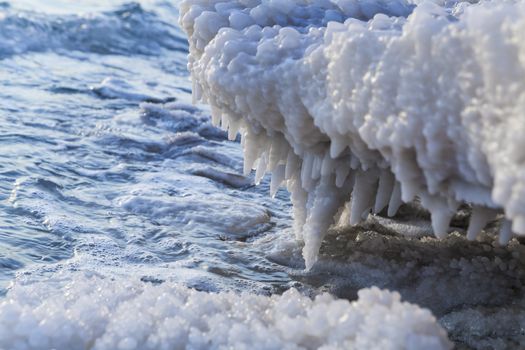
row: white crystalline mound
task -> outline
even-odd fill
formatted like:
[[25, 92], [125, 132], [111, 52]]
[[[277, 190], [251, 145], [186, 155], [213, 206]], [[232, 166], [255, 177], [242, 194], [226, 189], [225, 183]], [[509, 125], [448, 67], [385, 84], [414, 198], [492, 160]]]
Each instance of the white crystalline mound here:
[[50, 281], [25, 285], [16, 285], [0, 303], [0, 349], [127, 349], [368, 349], [448, 349], [452, 347], [444, 331], [430, 312], [415, 305], [400, 301], [399, 294], [374, 288], [361, 290], [357, 301], [336, 300], [328, 294], [319, 295], [313, 301], [294, 290], [270, 297], [247, 294], [222, 293], [218, 294], [201, 292], [170, 284], [154, 285], [120, 279], [112, 280], [78, 274], [72, 277], [65, 277], [64, 282]]
[[215, 122], [228, 129], [232, 138], [240, 130], [244, 152], [246, 173], [255, 168], [257, 180], [267, 171], [272, 172], [272, 193], [284, 183], [291, 192], [297, 236], [306, 242], [303, 253], [308, 269], [314, 263], [326, 230], [346, 206], [350, 225], [359, 222], [369, 211], [378, 212], [388, 206], [388, 215], [394, 215], [400, 204], [419, 196], [423, 205], [431, 212], [434, 233], [440, 238], [446, 235], [451, 217], [463, 201], [474, 205], [468, 237], [473, 240], [482, 228], [501, 211], [507, 219], [501, 226], [500, 241], [506, 243], [514, 234], [525, 234], [525, 47], [525, 1], [482, 1], [476, 4], [454, 1], [358, 0], [235, 0], [187, 0], [182, 2], [180, 22], [190, 41], [189, 67], [194, 84], [194, 98], [210, 104]]

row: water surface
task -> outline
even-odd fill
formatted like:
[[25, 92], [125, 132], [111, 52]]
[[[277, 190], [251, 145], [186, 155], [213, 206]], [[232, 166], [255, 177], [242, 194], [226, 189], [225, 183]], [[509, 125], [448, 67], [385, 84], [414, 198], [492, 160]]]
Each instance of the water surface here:
[[81, 2], [18, 0], [0, 4], [0, 255], [0, 285], [3, 292], [18, 271], [33, 279], [40, 279], [62, 270], [95, 270], [108, 275], [137, 276], [147, 281], [175, 280], [205, 290], [225, 289], [269, 291], [285, 286], [289, 280], [282, 267], [268, 261], [265, 256], [277, 232], [289, 232], [290, 221], [287, 194], [282, 190], [274, 201], [268, 197], [268, 183], [254, 188], [252, 177], [242, 177], [242, 152], [238, 143], [228, 141], [225, 133], [211, 126], [205, 106], [191, 106], [191, 85], [186, 68], [188, 44], [177, 24], [177, 3], [159, 1], [85, 1]]

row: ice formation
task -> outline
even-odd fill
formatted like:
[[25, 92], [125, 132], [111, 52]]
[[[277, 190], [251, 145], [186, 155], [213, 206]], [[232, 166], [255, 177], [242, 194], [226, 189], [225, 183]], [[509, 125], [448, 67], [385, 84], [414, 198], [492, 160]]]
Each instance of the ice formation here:
[[171, 284], [153, 285], [121, 279], [107, 279], [78, 273], [73, 276], [58, 277], [51, 281], [15, 286], [0, 303], [0, 349], [118, 349], [122, 350], [141, 349], [370, 349], [448, 349], [452, 347], [444, 331], [429, 311], [412, 304], [401, 302], [399, 294], [374, 288], [360, 290], [358, 301], [337, 300], [327, 294], [319, 295], [313, 300], [292, 289], [279, 296], [238, 295], [233, 293], [206, 293]]
[[296, 235], [306, 243], [303, 252], [308, 269], [314, 264], [325, 233], [343, 208], [347, 208], [350, 224], [357, 223], [371, 211], [376, 213], [386, 209], [393, 216], [400, 204], [418, 197], [431, 214], [433, 231], [438, 238], [446, 235], [453, 215], [462, 202], [473, 206], [468, 238], [474, 239], [486, 223], [502, 213], [505, 217], [501, 226], [500, 241], [505, 244], [514, 234], [525, 235], [525, 137], [525, 121], [522, 112], [525, 107], [525, 33], [525, 1], [483, 1], [476, 3], [458, 1], [378, 0], [187, 0], [182, 2], [180, 24], [190, 38], [189, 68], [194, 84], [194, 99], [210, 104], [214, 121], [228, 130], [232, 138], [240, 131], [244, 148], [245, 172], [255, 169], [257, 181], [268, 171], [272, 173], [272, 193], [283, 183], [292, 194]]

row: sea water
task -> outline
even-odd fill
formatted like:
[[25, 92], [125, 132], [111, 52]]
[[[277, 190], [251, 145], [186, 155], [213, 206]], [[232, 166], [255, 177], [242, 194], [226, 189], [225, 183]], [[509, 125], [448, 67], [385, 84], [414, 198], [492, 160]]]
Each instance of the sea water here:
[[283, 191], [273, 200], [269, 199], [267, 185], [254, 187], [252, 177], [241, 176], [242, 156], [237, 143], [227, 141], [225, 133], [211, 126], [207, 111], [191, 104], [191, 85], [186, 68], [187, 42], [177, 24], [178, 14], [176, 5], [168, 2], [129, 3], [88, 1], [73, 5], [69, 2], [14, 2], [2, 3], [0, 24], [1, 138], [2, 155], [1, 168], [1, 278], [3, 291], [16, 272], [22, 269], [35, 278], [44, 277], [50, 271], [89, 265], [94, 269], [126, 274], [140, 270], [143, 278], [158, 281], [169, 279], [184, 280], [190, 285], [206, 290], [220, 290], [227, 285], [239, 290], [281, 289], [290, 280], [281, 267], [268, 262], [261, 247], [266, 237], [289, 228], [288, 195]]

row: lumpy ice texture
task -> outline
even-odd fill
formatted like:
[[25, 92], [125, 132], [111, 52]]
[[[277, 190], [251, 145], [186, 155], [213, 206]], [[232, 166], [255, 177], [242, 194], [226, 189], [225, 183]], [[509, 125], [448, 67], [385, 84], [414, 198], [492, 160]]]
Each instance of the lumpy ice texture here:
[[201, 292], [172, 284], [153, 285], [122, 279], [108, 279], [77, 273], [72, 276], [62, 276], [50, 281], [25, 285], [16, 285], [0, 303], [0, 349], [118, 349], [122, 350], [141, 349], [380, 349], [448, 349], [452, 347], [444, 331], [429, 311], [412, 304], [401, 302], [399, 294], [374, 288], [360, 290], [358, 301], [337, 300], [327, 294], [319, 295], [313, 301], [292, 289], [279, 296], [260, 296], [249, 294], [222, 293], [218, 294]]
[[377, 213], [388, 207], [388, 215], [394, 215], [400, 204], [418, 197], [424, 207], [430, 211], [435, 235], [442, 238], [447, 234], [450, 220], [462, 202], [473, 206], [467, 238], [474, 239], [483, 227], [501, 212], [505, 217], [500, 230], [500, 243], [506, 243], [514, 234], [525, 235], [525, 145], [524, 141], [525, 75], [525, 1], [496, 2], [373, 0], [235, 0], [187, 0], [182, 2], [180, 22], [189, 37], [190, 47], [189, 68], [194, 84], [194, 98], [210, 104], [214, 121], [229, 131], [231, 138], [240, 132], [244, 149], [245, 171], [256, 170], [256, 181], [267, 171], [272, 172], [272, 192], [284, 183], [291, 193], [297, 236], [305, 241], [304, 253], [307, 269], [315, 263], [320, 245], [328, 228], [345, 208], [350, 225], [357, 223], [371, 211]]

